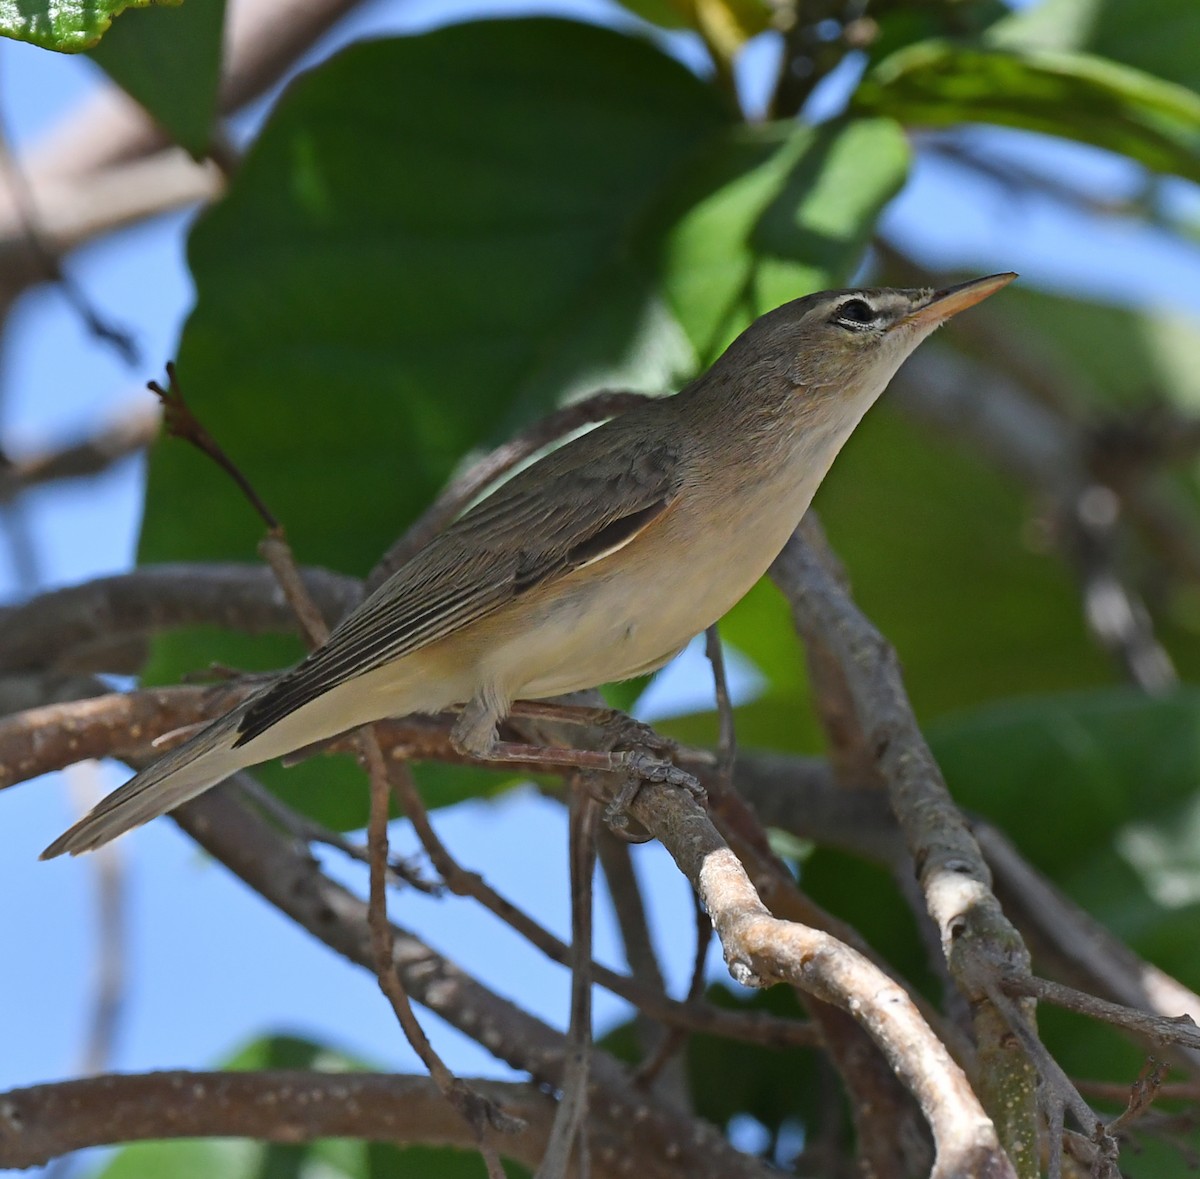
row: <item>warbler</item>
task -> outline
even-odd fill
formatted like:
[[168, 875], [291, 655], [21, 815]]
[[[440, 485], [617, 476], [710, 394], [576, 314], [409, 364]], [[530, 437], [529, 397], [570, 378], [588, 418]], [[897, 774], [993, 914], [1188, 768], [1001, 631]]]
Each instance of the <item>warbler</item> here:
[[810, 294], [765, 313], [736, 338], [710, 369], [673, 396], [651, 400], [574, 439], [513, 476], [435, 537], [340, 623], [323, 646], [243, 703], [137, 774], [45, 850], [43, 858], [90, 850], [200, 794], [242, 768], [284, 755], [382, 718], [462, 707], [451, 740], [464, 752], [495, 761], [512, 752], [497, 740], [497, 727], [515, 700], [546, 698], [648, 673], [667, 663], [694, 636], [725, 614], [761, 577], [794, 531], [837, 453], [906, 357], [941, 323], [1007, 285], [1017, 275], [1006, 272], [943, 289], [851, 289]]

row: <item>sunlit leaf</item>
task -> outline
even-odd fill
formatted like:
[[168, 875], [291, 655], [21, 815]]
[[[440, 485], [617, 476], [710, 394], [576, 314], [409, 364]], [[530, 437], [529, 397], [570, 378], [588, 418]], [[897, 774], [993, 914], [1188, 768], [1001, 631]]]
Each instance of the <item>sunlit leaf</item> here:
[[1192, 0], [1042, 0], [1011, 13], [987, 32], [987, 43], [1005, 49], [1084, 52], [1111, 59], [1200, 91], [1200, 12], [1200, 6]]
[[[108, 30], [114, 18], [128, 9], [146, 7], [152, 0], [109, 0], [96, 3], [89, 0], [0, 0], [0, 35], [27, 42], [48, 49], [72, 53], [92, 48]], [[159, 0], [167, 6], [177, 5], [181, 0]]]
[[1097, 56], [1045, 53], [1011, 53], [958, 47], [948, 42], [927, 42], [904, 49], [882, 62], [861, 84], [852, 101], [857, 110], [889, 115], [907, 124], [938, 127], [973, 122], [1010, 126], [1081, 141], [1125, 155], [1154, 170], [1200, 181], [1200, 94]]

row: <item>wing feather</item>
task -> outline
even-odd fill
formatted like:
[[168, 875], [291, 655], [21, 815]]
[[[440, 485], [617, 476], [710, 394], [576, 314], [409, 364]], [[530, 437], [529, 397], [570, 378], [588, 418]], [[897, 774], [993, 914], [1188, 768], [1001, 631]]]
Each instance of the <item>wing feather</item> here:
[[337, 627], [327, 642], [252, 703], [240, 724], [237, 745], [245, 744], [297, 709], [341, 683], [410, 654], [485, 617], [519, 597], [586, 564], [605, 559], [657, 519], [673, 503], [680, 479], [679, 447], [664, 441], [645, 446], [645, 417], [661, 408], [652, 402], [577, 438], [504, 484], [429, 543]]

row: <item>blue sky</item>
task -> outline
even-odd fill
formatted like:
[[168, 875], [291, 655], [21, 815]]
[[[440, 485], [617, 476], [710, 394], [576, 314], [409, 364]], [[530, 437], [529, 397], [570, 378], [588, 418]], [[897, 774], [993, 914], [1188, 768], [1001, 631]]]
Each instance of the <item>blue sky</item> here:
[[[114, 1067], [126, 1070], [210, 1066], [254, 1033], [283, 1029], [311, 1035], [393, 1068], [417, 1067], [371, 977], [325, 952], [205, 858], [167, 821], [158, 821], [120, 842], [129, 903], [129, 986]], [[91, 339], [55, 289], [40, 289], [25, 297], [9, 325], [0, 383], [0, 441], [13, 454], [82, 435], [133, 399], [172, 354], [192, 293], [182, 258], [188, 216], [180, 213], [124, 233], [73, 256], [69, 267], [99, 308], [136, 331], [144, 364], [134, 373]], [[945, 163], [926, 160], [886, 215], [886, 230], [931, 264], [984, 273], [1015, 268], [1032, 285], [1134, 305], [1200, 313], [1200, 245], [1184, 248], [1156, 230], [1117, 220], [1090, 223], [1041, 197], [1016, 205], [1001, 192]], [[87, 1014], [94, 955], [93, 870], [89, 859], [39, 864], [36, 853], [75, 816], [62, 774], [0, 794], [0, 943], [6, 950], [0, 978], [0, 1089], [73, 1075]], [[565, 825], [560, 809], [527, 791], [494, 805], [470, 804], [436, 816], [443, 838], [463, 862], [566, 936]], [[93, 483], [36, 491], [19, 508], [36, 540], [39, 585], [59, 585], [130, 567], [138, 520], [142, 469], [131, 461]], [[393, 899], [394, 916], [499, 990], [564, 1021], [568, 978], [470, 903], [402, 894]], [[92, 64], [0, 42], [0, 103], [18, 146], [32, 142], [98, 84]], [[1114, 195], [1135, 189], [1138, 169], [1095, 150], [992, 130], [983, 145]], [[536, 4], [425, 2], [375, 4], [349, 27], [354, 35], [409, 30], [462, 14], [543, 11], [621, 20], [615, 6], [595, 0]], [[675, 994], [685, 987], [693, 909], [685, 885], [658, 847], [635, 851], [660, 941], [677, 944], [667, 964]], [[654, 707], [667, 710], [707, 696], [710, 678], [700, 653], [694, 649], [656, 685]], [[468, 1073], [504, 1073], [483, 1051], [425, 1014], [436, 1044], [454, 1067]], [[12, 600], [30, 591], [16, 583], [10, 553], [11, 519], [0, 528], [0, 593]], [[773, 49], [765, 42], [746, 59], [747, 91], [760, 94]], [[612, 923], [602, 915], [596, 935], [601, 959], [621, 966]], [[1200, 222], [1197, 190], [1179, 182], [1170, 198]], [[601, 994], [597, 1020], [603, 1025], [621, 1013], [621, 1005]], [[332, 858], [337, 875], [361, 885], [361, 875]], [[106, 787], [120, 781], [119, 769], [104, 769]], [[699, 55], [680, 42], [680, 55], [694, 63]], [[412, 847], [408, 834], [396, 831], [396, 843]]]

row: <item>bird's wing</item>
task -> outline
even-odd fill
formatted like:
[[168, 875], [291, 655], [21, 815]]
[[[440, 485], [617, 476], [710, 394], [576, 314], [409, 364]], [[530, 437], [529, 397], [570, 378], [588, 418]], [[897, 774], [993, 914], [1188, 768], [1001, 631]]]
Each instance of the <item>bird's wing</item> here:
[[428, 544], [339, 625], [323, 645], [254, 701], [241, 721], [237, 745], [248, 743], [287, 715], [341, 683], [400, 658], [472, 624], [534, 589], [618, 551], [673, 504], [680, 480], [679, 448], [669, 441], [637, 446], [638, 434], [625, 415], [571, 442], [503, 485]]

